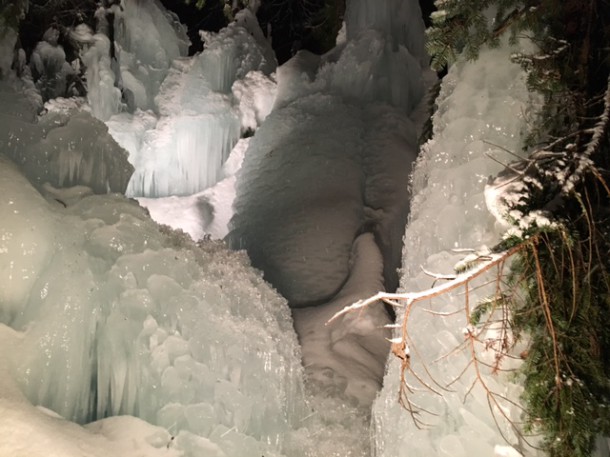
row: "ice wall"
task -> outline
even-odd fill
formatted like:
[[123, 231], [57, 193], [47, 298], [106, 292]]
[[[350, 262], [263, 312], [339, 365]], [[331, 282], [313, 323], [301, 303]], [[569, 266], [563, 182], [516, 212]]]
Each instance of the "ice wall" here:
[[[298, 347], [285, 301], [272, 291], [249, 265], [245, 255], [231, 252], [218, 243], [195, 244], [182, 234], [169, 232], [155, 224], [137, 204], [120, 196], [90, 196], [75, 189], [54, 192], [65, 204], [43, 198], [5, 157], [0, 157], [0, 212], [4, 221], [0, 229], [0, 319], [18, 332], [19, 345], [2, 346], [2, 357], [7, 358], [28, 400], [80, 423], [107, 416], [135, 415], [165, 428], [176, 438], [158, 445], [184, 452], [184, 456], [212, 455], [216, 456], [279, 455], [284, 448], [294, 450], [288, 455], [307, 455], [315, 444], [306, 428], [298, 433], [303, 441], [297, 449], [291, 439], [292, 431], [306, 425]], [[37, 419], [31, 426], [33, 442], [50, 428]], [[16, 392], [0, 390], [0, 402], [16, 400]], [[100, 425], [97, 433], [109, 433], [108, 429]], [[29, 407], [18, 406], [19, 415]]]
[[[519, 66], [510, 62], [511, 48], [504, 43], [499, 49], [482, 51], [476, 62], [460, 61], [451, 67], [443, 82], [434, 121], [434, 136], [423, 148], [414, 173], [410, 222], [406, 229], [401, 290], [416, 292], [433, 286], [432, 279], [421, 270], [437, 273], [452, 273], [454, 265], [466, 255], [452, 250], [459, 248], [477, 249], [497, 244], [502, 234], [485, 204], [484, 189], [489, 176], [496, 174], [521, 150], [524, 135], [527, 131], [529, 96], [525, 82], [526, 76]], [[537, 455], [515, 433], [500, 413], [518, 423], [520, 419], [520, 409], [500, 399], [502, 411], [497, 407], [491, 408], [482, 385], [474, 382], [474, 369], [472, 365], [461, 375], [471, 356], [466, 348], [454, 351], [464, 340], [463, 330], [468, 324], [463, 312], [465, 297], [462, 290], [417, 304], [409, 319], [412, 368], [427, 380], [424, 361], [431, 376], [442, 385], [456, 379], [450, 390], [438, 395], [419, 384], [413, 376], [407, 375], [407, 381], [417, 389], [409, 397], [417, 407], [431, 411], [437, 417], [422, 412], [418, 418], [432, 426], [420, 430], [415, 426], [410, 415], [398, 405], [399, 362], [391, 359], [382, 392], [374, 407], [376, 455], [396, 457]], [[486, 367], [480, 366], [489, 389], [516, 402], [522, 389], [505, 375], [491, 375]], [[494, 291], [495, 280], [492, 274], [474, 283], [468, 298], [473, 305]], [[493, 363], [494, 352], [481, 349], [480, 357], [487, 363]], [[428, 313], [428, 309], [446, 316]], [[508, 360], [504, 368], [513, 366]]]
[[82, 23], [71, 34], [81, 46], [81, 57], [86, 67], [87, 97], [94, 115], [104, 121], [124, 109], [133, 112], [137, 107], [144, 110], [155, 108], [154, 99], [174, 60], [187, 55], [189, 43], [185, 29], [179, 22], [174, 14], [169, 12], [156, 0], [125, 0], [118, 4], [113, 4], [108, 7], [99, 7], [96, 13], [97, 26], [95, 33]]
[[407, 113], [413, 110], [425, 93], [422, 73], [428, 68], [428, 57], [424, 48], [424, 27], [418, 3], [410, 1], [390, 0], [379, 2], [367, 0], [353, 0], [347, 2], [345, 18], [346, 24], [346, 40], [321, 58], [302, 50], [291, 60], [278, 69], [278, 94], [275, 107], [280, 107], [299, 97], [318, 92], [337, 94], [347, 101], [358, 104], [387, 103]]

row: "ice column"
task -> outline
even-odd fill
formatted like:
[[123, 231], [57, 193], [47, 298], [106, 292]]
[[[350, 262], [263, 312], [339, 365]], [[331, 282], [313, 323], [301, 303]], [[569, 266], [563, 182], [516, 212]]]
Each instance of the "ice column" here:
[[[482, 245], [492, 246], [498, 242], [501, 234], [485, 205], [484, 190], [488, 177], [502, 169], [499, 163], [512, 161], [511, 151], [519, 154], [527, 128], [528, 92], [523, 71], [510, 61], [511, 48], [504, 44], [499, 49], [483, 50], [476, 62], [460, 61], [451, 67], [443, 82], [434, 121], [434, 137], [423, 148], [414, 173], [410, 222], [406, 229], [401, 290], [416, 292], [432, 287], [433, 281], [421, 270], [451, 274], [454, 265], [466, 254], [453, 252], [457, 248], [479, 249]], [[479, 382], [469, 391], [475, 378], [472, 365], [462, 374], [471, 357], [467, 350], [455, 350], [464, 340], [463, 330], [468, 324], [463, 312], [465, 296], [460, 291], [419, 303], [410, 315], [409, 327], [412, 349], [411, 367], [427, 378], [423, 363], [427, 365], [430, 375], [442, 385], [452, 382], [450, 391], [438, 395], [418, 384], [417, 380], [407, 373], [407, 382], [422, 388], [411, 393], [410, 398], [417, 407], [431, 411], [439, 416], [423, 414], [419, 418], [433, 426], [418, 430], [409, 414], [398, 404], [399, 362], [391, 359], [382, 392], [374, 407], [376, 454], [381, 457], [415, 457], [448, 456], [457, 457], [518, 455], [514, 449], [526, 455], [536, 455], [535, 451], [526, 447], [501, 414], [518, 423], [521, 412], [508, 402], [500, 402], [502, 410], [490, 407], [486, 393]], [[484, 369], [484, 380], [492, 391], [517, 401], [521, 388], [502, 375], [493, 376]], [[485, 283], [493, 277], [487, 277], [474, 285], [468, 298], [471, 304], [491, 294], [495, 285]], [[493, 351], [482, 351], [481, 358], [493, 363]], [[428, 313], [427, 308], [444, 315]]]

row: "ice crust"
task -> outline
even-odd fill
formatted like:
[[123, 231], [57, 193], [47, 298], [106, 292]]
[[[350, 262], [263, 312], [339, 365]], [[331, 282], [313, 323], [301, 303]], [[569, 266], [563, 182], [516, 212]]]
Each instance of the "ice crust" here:
[[[464, 254], [453, 252], [455, 248], [477, 248], [499, 242], [501, 230], [485, 205], [484, 190], [489, 176], [501, 170], [501, 163], [511, 162], [512, 153], [520, 153], [523, 137], [526, 132], [529, 97], [523, 71], [510, 61], [511, 48], [504, 43], [499, 49], [482, 51], [476, 62], [460, 61], [451, 67], [442, 84], [434, 120], [434, 137], [423, 147], [413, 175], [413, 195], [410, 220], [404, 237], [402, 291], [417, 292], [432, 286], [432, 281], [420, 268], [437, 273], [449, 273]], [[423, 419], [434, 426], [424, 430], [417, 429], [396, 401], [399, 384], [399, 363], [392, 361], [384, 381], [384, 387], [374, 407], [376, 455], [392, 457], [517, 455], [515, 449], [525, 455], [538, 455], [535, 450], [524, 445], [504, 420], [499, 418], [500, 432], [493, 417], [483, 389], [478, 383], [464, 400], [475, 375], [471, 366], [452, 387], [452, 391], [439, 396], [423, 388], [409, 395], [411, 400], [420, 407], [436, 413], [438, 417], [424, 415]], [[446, 383], [459, 376], [471, 356], [464, 350], [443, 358], [463, 341], [462, 329], [468, 324], [463, 313], [464, 297], [461, 291], [418, 304], [410, 316], [409, 332], [413, 347], [417, 346], [417, 356], [410, 359], [413, 369], [423, 374], [422, 360], [426, 362], [432, 376]], [[485, 380], [495, 392], [517, 401], [522, 388], [503, 377], [484, 372]], [[474, 284], [469, 297], [470, 303], [475, 303], [493, 292], [493, 284], [481, 287], [491, 277], [487, 277]], [[505, 412], [512, 420], [519, 421], [520, 413], [516, 407], [504, 402]], [[453, 315], [443, 318], [424, 312], [425, 308]], [[493, 361], [493, 353], [480, 348], [483, 357]], [[501, 431], [509, 439], [507, 444], [502, 437]], [[514, 447], [508, 455], [509, 444]]]
[[302, 393], [300, 357], [287, 306], [248, 265], [246, 257], [211, 242], [196, 247], [186, 236], [161, 230], [136, 203], [119, 196], [84, 196], [67, 207], [42, 197], [4, 157], [0, 164], [0, 211], [4, 220], [0, 233], [0, 258], [2, 322], [18, 331], [19, 346], [8, 357], [18, 374], [16, 378], [31, 403], [45, 406], [68, 419], [82, 423], [107, 416], [134, 415], [168, 429], [177, 438], [170, 444], [193, 456], [213, 450], [219, 456], [243, 456], [255, 452], [278, 456], [288, 438], [293, 425], [306, 414]]

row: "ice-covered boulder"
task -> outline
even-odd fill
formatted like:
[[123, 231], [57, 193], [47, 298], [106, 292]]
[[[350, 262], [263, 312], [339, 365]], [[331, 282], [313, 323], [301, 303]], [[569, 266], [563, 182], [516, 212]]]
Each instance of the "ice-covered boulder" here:
[[363, 225], [365, 218], [362, 191], [364, 186], [359, 133], [365, 128], [357, 112], [333, 97], [318, 95], [302, 99], [283, 109], [274, 111], [266, 120], [252, 140], [238, 179], [236, 213], [232, 221], [233, 229], [229, 236], [230, 245], [237, 249], [246, 249], [255, 266], [264, 270], [266, 278], [288, 299], [292, 306], [306, 306], [324, 301], [336, 294], [347, 278], [349, 257], [354, 237]]
[[[394, 1], [363, 3], [356, 0], [348, 3], [348, 39], [322, 58], [303, 51], [277, 70], [278, 90], [273, 110], [256, 132], [251, 141], [237, 179], [235, 210], [227, 240], [233, 249], [246, 249], [253, 263], [290, 303], [302, 347], [309, 385], [316, 394], [338, 398], [365, 407], [370, 406], [380, 386], [389, 346], [383, 327], [391, 321], [381, 302], [354, 317], [345, 317], [327, 325], [326, 320], [344, 307], [381, 289], [393, 290], [398, 284], [397, 270], [401, 262], [400, 250], [409, 207], [408, 181], [417, 152], [417, 127], [409, 115], [425, 94], [421, 54], [421, 43], [407, 43], [411, 24], [420, 20], [418, 2], [406, 2], [408, 7], [398, 9], [398, 16], [389, 13]], [[379, 21], [367, 22], [359, 16], [378, 6], [386, 13]], [[419, 22], [413, 36], [424, 29]], [[382, 20], [388, 21], [387, 28], [380, 25]], [[349, 21], [357, 21], [351, 30]]]
[[[386, 287], [395, 287], [397, 283], [396, 268], [400, 267], [399, 248], [408, 209], [407, 181], [416, 153], [416, 131], [408, 115], [423, 96], [422, 57], [421, 43], [412, 43], [408, 30], [416, 22], [414, 37], [422, 28], [421, 19], [412, 19], [420, 9], [415, 1], [400, 9], [401, 15], [386, 14], [370, 24], [360, 17], [377, 4], [355, 1], [348, 3], [348, 42], [320, 59], [304, 51], [278, 69], [278, 93], [273, 111], [257, 132], [251, 143], [238, 179], [236, 210], [229, 239], [233, 247], [247, 250], [255, 265], [263, 269], [265, 275], [288, 299], [291, 306], [300, 307], [322, 302], [329, 299], [340, 290], [348, 276], [348, 263], [353, 241], [362, 231], [373, 231], [382, 250], [385, 266]], [[379, 24], [382, 19], [393, 25], [388, 33]], [[419, 54], [411, 55], [409, 47]], [[382, 10], [392, 5], [383, 3]]]

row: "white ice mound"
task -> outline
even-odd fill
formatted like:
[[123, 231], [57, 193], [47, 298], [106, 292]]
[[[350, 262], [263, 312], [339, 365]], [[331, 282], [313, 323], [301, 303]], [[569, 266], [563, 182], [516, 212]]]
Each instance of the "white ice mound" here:
[[[82, 423], [107, 416], [134, 415], [168, 429], [176, 439], [162, 443], [189, 456], [210, 455], [218, 456], [279, 455], [292, 426], [302, 418], [301, 371], [298, 347], [286, 302], [268, 287], [242, 254], [231, 252], [219, 244], [209, 243], [196, 246], [183, 235], [163, 232], [137, 204], [118, 195], [74, 198], [67, 207], [53, 200], [45, 201], [8, 160], [0, 157], [0, 212], [3, 221], [0, 231], [0, 305], [2, 322], [21, 332], [20, 341], [6, 356], [15, 367], [19, 382], [31, 404], [45, 406], [68, 419]], [[0, 398], [13, 398], [9, 391], [0, 391]]]
[[364, 222], [363, 184], [361, 152], [358, 134], [364, 127], [357, 110], [351, 109], [332, 97], [318, 95], [302, 99], [283, 109], [274, 111], [253, 137], [238, 179], [237, 187], [236, 214], [231, 222], [233, 229], [229, 236], [232, 247], [247, 250], [253, 264], [265, 272], [265, 276], [294, 306], [311, 304], [328, 298], [338, 292], [347, 277], [349, 256], [354, 236]]
[[67, 187], [79, 185], [90, 187], [95, 193], [124, 192], [134, 169], [128, 161], [127, 153], [112, 137], [104, 124], [87, 112], [80, 110], [73, 100], [59, 99], [46, 106], [53, 109], [37, 119], [29, 102], [17, 92], [25, 87], [14, 81], [0, 81], [0, 111], [3, 121], [0, 125], [0, 149], [15, 161], [30, 180], [39, 187], [47, 183], [55, 187]]
[[[434, 281], [421, 270], [437, 273], [453, 273], [453, 266], [466, 254], [453, 252], [456, 247], [477, 249], [483, 245], [492, 246], [500, 240], [501, 233], [485, 204], [484, 190], [489, 175], [494, 175], [520, 151], [526, 131], [529, 96], [522, 69], [510, 61], [511, 48], [504, 44], [499, 49], [483, 50], [476, 62], [460, 61], [451, 67], [443, 82], [434, 121], [434, 136], [423, 148], [413, 176], [413, 197], [410, 222], [406, 230], [401, 288], [408, 292], [419, 292], [432, 286]], [[472, 306], [495, 291], [495, 272], [472, 284], [467, 299], [463, 289], [417, 304], [409, 315], [409, 334], [411, 349], [411, 368], [436, 389], [427, 374], [442, 385], [451, 383], [451, 390], [438, 395], [420, 384], [411, 373], [406, 373], [407, 380], [414, 389], [408, 396], [421, 414], [417, 418], [433, 426], [418, 430], [409, 414], [397, 403], [400, 379], [398, 359], [391, 360], [382, 392], [374, 407], [376, 454], [381, 457], [494, 456], [509, 444], [525, 455], [536, 455], [517, 436], [504, 417], [520, 422], [520, 409], [500, 398], [501, 411], [497, 405], [492, 408], [481, 382], [476, 382], [468, 346], [461, 345], [462, 350], [455, 350], [464, 340], [463, 329], [469, 324], [463, 310], [466, 299]], [[490, 390], [517, 402], [522, 389], [502, 374], [491, 375], [490, 370], [481, 364], [482, 376]], [[482, 348], [479, 357], [486, 363], [493, 363], [494, 351]], [[512, 368], [508, 359], [503, 368]], [[437, 416], [420, 411], [429, 410]], [[447, 315], [431, 314], [428, 310]]]
[[[359, 18], [379, 2], [348, 2], [349, 20], [357, 22], [348, 41], [321, 58], [304, 51], [278, 69], [278, 90], [274, 110], [257, 131], [250, 144], [237, 183], [237, 194], [229, 239], [232, 247], [247, 250], [254, 264], [265, 272], [265, 277], [296, 307], [318, 304], [329, 299], [342, 288], [349, 274], [349, 259], [353, 241], [362, 232], [373, 232], [383, 256], [385, 287], [391, 289], [398, 284], [396, 270], [400, 265], [399, 249], [407, 216], [409, 199], [407, 185], [412, 163], [416, 156], [416, 133], [409, 115], [422, 98], [424, 87], [420, 57], [411, 54], [410, 47], [422, 53], [420, 44], [408, 40], [407, 29], [417, 22], [416, 31], [422, 29], [418, 3], [409, 0], [407, 9], [400, 8], [400, 17], [392, 17], [387, 9], [393, 1], [384, 2], [380, 7], [388, 14], [369, 23]], [[379, 25], [382, 19], [394, 24], [388, 32]]]

